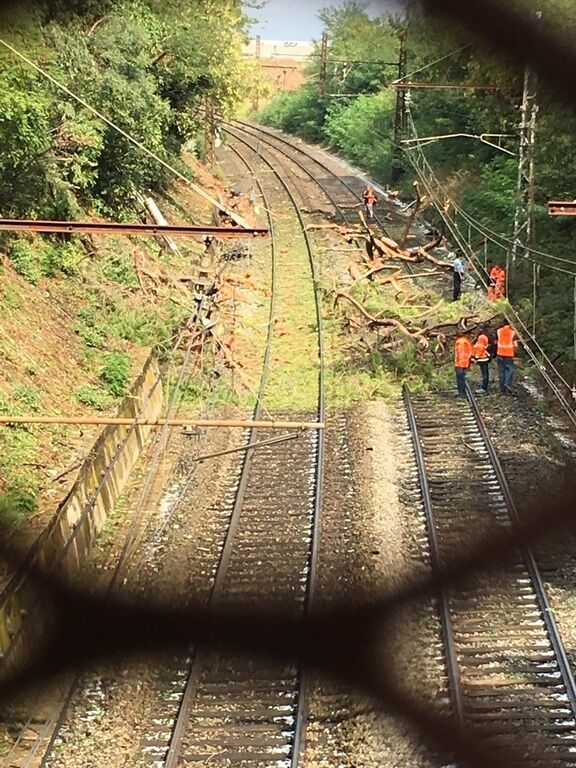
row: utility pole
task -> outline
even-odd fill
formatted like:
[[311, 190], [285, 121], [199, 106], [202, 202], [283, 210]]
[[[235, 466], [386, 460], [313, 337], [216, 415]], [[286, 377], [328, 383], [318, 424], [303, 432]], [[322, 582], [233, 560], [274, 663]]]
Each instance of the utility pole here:
[[[400, 86], [397, 88], [396, 99], [396, 104], [394, 126], [394, 135], [391, 165], [390, 186], [394, 186], [402, 175], [401, 157], [402, 153], [400, 144], [404, 130], [405, 124], [406, 98], [406, 90]], [[405, 43], [406, 33], [406, 28], [400, 31], [399, 39], [400, 43], [398, 65], [398, 80], [401, 84], [406, 78], [407, 74], [407, 52]]]
[[255, 58], [257, 66], [256, 79], [253, 95], [252, 109], [254, 113], [258, 112], [259, 106], [259, 94], [260, 86], [261, 68], [260, 64], [261, 54], [261, 36], [257, 34], [255, 42]]
[[326, 87], [327, 73], [328, 33], [323, 31], [322, 36], [320, 55], [319, 89], [320, 96], [324, 96]]
[[207, 96], [205, 102], [204, 140], [204, 162], [207, 164], [213, 164], [215, 159], [215, 129], [214, 106], [211, 98]]
[[[527, 257], [527, 250], [531, 244], [533, 232], [533, 215], [535, 203], [535, 176], [534, 169], [536, 130], [536, 119], [538, 111], [537, 96], [537, 76], [530, 66], [526, 64], [524, 72], [523, 94], [522, 98], [516, 202], [511, 254], [507, 255], [506, 281], [507, 295], [510, 272], [510, 266], [515, 269], [518, 256]], [[539, 276], [539, 268], [533, 263], [532, 276], [532, 300], [533, 306], [532, 323], [533, 335], [536, 327], [536, 310]], [[540, 20], [542, 15], [541, 11], [536, 11], [536, 19]]]
[[536, 118], [538, 110], [536, 99], [536, 75], [527, 65], [525, 69], [521, 114], [516, 204], [514, 223], [513, 242], [511, 254], [512, 266], [519, 256], [526, 257], [526, 249], [531, 240], [535, 192], [534, 162], [535, 146]]

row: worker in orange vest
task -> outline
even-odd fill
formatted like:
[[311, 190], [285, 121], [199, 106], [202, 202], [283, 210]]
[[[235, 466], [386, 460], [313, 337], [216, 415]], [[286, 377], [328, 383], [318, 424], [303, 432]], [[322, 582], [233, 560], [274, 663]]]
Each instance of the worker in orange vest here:
[[367, 186], [363, 194], [364, 208], [366, 214], [369, 219], [373, 219], [373, 206], [379, 201], [374, 190], [372, 186]]
[[466, 333], [461, 333], [456, 338], [454, 344], [454, 359], [457, 387], [459, 397], [466, 398], [466, 373], [470, 366], [473, 354], [473, 346], [470, 338]]
[[489, 386], [489, 365], [491, 358], [491, 343], [490, 338], [487, 333], [486, 329], [482, 328], [473, 346], [473, 360], [479, 365], [482, 377], [482, 382], [480, 387], [475, 390], [476, 394], [487, 394]]
[[506, 297], [506, 272], [504, 268], [498, 266], [498, 271], [496, 275], [496, 281], [494, 290], [495, 298], [496, 300]]
[[489, 278], [487, 295], [488, 301], [494, 301], [506, 296], [506, 271], [500, 265], [494, 264], [489, 271]]
[[514, 359], [518, 344], [516, 332], [507, 320], [503, 320], [497, 331], [497, 347], [496, 352], [498, 367], [500, 390], [501, 394], [511, 394], [511, 388], [515, 367], [515, 363]]

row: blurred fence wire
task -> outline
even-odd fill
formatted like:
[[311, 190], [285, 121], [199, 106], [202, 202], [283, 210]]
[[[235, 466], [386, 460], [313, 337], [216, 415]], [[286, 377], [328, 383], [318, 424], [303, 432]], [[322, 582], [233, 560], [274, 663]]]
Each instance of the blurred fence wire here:
[[[453, 560], [449, 567], [435, 576], [416, 580], [381, 601], [344, 603], [325, 611], [317, 611], [305, 620], [295, 620], [279, 614], [208, 610], [204, 604], [172, 606], [135, 603], [124, 595], [98, 596], [51, 576], [32, 566], [31, 578], [54, 610], [54, 631], [31, 661], [5, 675], [0, 683], [0, 696], [5, 703], [24, 689], [48, 682], [65, 670], [83, 668], [104, 658], [158, 653], [199, 644], [280, 660], [301, 658], [309, 668], [333, 680], [341, 681], [372, 697], [385, 710], [402, 716], [441, 757], [475, 768], [522, 764], [523, 756], [510, 749], [505, 760], [501, 750], [496, 758], [489, 746], [472, 733], [462, 732], [455, 721], [438, 713], [403, 691], [389, 673], [395, 659], [379, 659], [378, 669], [374, 664], [378, 631], [401, 608], [412, 601], [433, 598], [438, 590], [457, 585], [478, 571], [495, 568], [517, 548], [519, 543], [530, 544], [544, 535], [572, 525], [576, 503], [576, 480], [562, 475], [535, 500], [525, 516], [526, 522], [512, 533], [493, 534]], [[572, 106], [576, 93], [576, 49], [530, 16], [495, 0], [421, 0], [423, 9], [448, 23], [456, 21], [497, 52], [520, 65], [530, 63], [551, 95]], [[21, 568], [26, 553], [0, 541], [0, 555], [11, 569]]]

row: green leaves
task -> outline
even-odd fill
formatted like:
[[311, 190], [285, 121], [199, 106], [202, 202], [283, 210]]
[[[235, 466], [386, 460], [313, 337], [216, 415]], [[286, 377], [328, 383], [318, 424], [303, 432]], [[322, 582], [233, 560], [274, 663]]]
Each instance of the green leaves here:
[[[161, 158], [177, 164], [181, 146], [203, 132], [201, 111], [209, 100], [216, 113], [228, 114], [244, 91], [240, 43], [245, 34], [246, 18], [236, 0], [199, 0], [193, 4], [178, 0], [164, 4], [143, 0], [90, 0], [84, 14], [80, 2], [67, 17], [59, 0], [51, 0], [43, 17], [31, 22], [23, 48], [34, 49], [33, 59], [41, 56], [43, 66], [74, 92]], [[82, 208], [95, 208], [111, 216], [131, 215], [136, 190], [164, 190], [169, 180], [168, 172], [119, 133], [44, 78], [14, 65], [12, 59], [0, 56], [0, 140], [3, 150], [0, 159], [0, 212], [5, 216], [56, 218], [77, 218]]]

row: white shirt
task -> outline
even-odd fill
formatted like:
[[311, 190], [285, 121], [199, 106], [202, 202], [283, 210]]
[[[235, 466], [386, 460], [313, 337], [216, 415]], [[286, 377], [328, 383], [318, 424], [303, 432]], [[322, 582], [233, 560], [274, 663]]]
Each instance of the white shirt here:
[[454, 271], [458, 273], [462, 276], [464, 276], [465, 270], [464, 271], [464, 266], [460, 258], [456, 256], [454, 259], [453, 263], [453, 267]]

